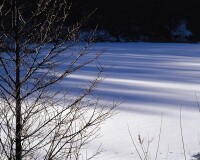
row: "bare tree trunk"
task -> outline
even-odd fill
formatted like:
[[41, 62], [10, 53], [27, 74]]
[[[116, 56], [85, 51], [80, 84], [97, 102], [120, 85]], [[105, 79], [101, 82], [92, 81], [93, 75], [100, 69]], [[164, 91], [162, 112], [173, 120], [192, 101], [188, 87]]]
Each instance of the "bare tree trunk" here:
[[15, 46], [15, 63], [16, 67], [15, 74], [16, 74], [15, 81], [15, 99], [16, 107], [15, 105], [16, 115], [16, 130], [15, 134], [16, 140], [16, 151], [15, 156], [16, 160], [21, 160], [22, 158], [22, 152], [21, 135], [22, 128], [21, 119], [21, 103], [20, 94], [21, 96], [20, 89], [20, 54], [19, 43], [18, 22], [19, 18], [18, 20], [19, 15], [18, 10], [18, 2], [17, 0], [13, 0], [12, 2], [13, 12], [13, 27], [15, 38], [14, 36]]
[[20, 67], [19, 48], [17, 43], [16, 46], [17, 44], [16, 49], [16, 160], [21, 160], [22, 151], [21, 140], [21, 132], [22, 128], [21, 121], [21, 108], [20, 91]]

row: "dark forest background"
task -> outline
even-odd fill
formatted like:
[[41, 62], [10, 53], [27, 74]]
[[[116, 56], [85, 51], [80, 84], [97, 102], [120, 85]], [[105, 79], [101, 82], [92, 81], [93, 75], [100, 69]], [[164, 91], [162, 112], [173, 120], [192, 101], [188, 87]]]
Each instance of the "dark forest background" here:
[[[87, 22], [82, 31], [82, 39], [93, 29], [98, 25], [97, 31], [95, 35], [97, 41], [140, 41], [163, 42], [200, 42], [200, 0], [122, 0], [71, 0], [72, 6], [70, 16], [66, 24], [67, 25], [73, 24], [82, 18], [82, 17], [87, 16], [96, 9], [97, 9], [90, 17]], [[22, 3], [34, 4], [31, 6], [36, 6], [38, 0], [21, 0], [21, 4]]]
[[184, 42], [196, 42], [200, 41], [200, 0], [125, 0], [121, 1], [111, 0], [72, 0], [73, 5], [72, 10], [73, 20], [76, 20], [83, 16], [87, 15], [97, 8], [97, 9], [90, 19], [85, 27], [85, 31], [93, 29], [98, 23], [98, 28], [97, 37], [99, 33], [99, 40], [124, 41], [158, 41], [169, 42], [173, 41]]

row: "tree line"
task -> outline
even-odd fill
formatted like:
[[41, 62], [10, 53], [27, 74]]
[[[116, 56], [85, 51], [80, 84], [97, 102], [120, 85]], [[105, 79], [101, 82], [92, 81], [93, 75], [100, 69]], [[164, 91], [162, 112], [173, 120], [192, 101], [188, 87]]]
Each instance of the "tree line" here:
[[[84, 31], [89, 31], [97, 26], [99, 31], [106, 31], [110, 36], [115, 37], [116, 41], [122, 38], [126, 41], [136, 41], [140, 40], [147, 41], [162, 41], [166, 42], [177, 41], [186, 41], [195, 42], [200, 41], [200, 24], [199, 20], [200, 16], [200, 9], [199, 11], [200, 4], [200, 0], [126, 0], [122, 1], [106, 0], [99, 0], [95, 1], [89, 0], [70, 0], [71, 4], [70, 13], [67, 21], [64, 25], [68, 26], [80, 20], [81, 18], [86, 17], [92, 13], [87, 22], [84, 26]], [[173, 32], [178, 30], [182, 23], [185, 25], [182, 32], [187, 32], [183, 30], [185, 29], [191, 32], [190, 36], [186, 37], [186, 39], [179, 39], [179, 37], [174, 36]], [[36, 6], [38, 0], [30, 2], [32, 6]], [[26, 1], [22, 0], [21, 3], [26, 3]], [[95, 11], [93, 14], [94, 9]]]
[[98, 29], [107, 31], [111, 35], [115, 37], [124, 37], [125, 40], [138, 40], [142, 38], [150, 41], [177, 41], [172, 32], [178, 28], [183, 22], [186, 27], [184, 28], [188, 30], [192, 33], [187, 40], [194, 42], [200, 40], [200, 24], [199, 20], [200, 12], [199, 8], [200, 6], [200, 0], [127, 0], [123, 1], [105, 0], [98, 1], [86, 0], [73, 0], [72, 3], [74, 4], [72, 8], [73, 15], [75, 19], [84, 15], [88, 14], [97, 8], [95, 13], [90, 20], [87, 26], [86, 25], [86, 30], [89, 30], [95, 27], [96, 24], [98, 24]]

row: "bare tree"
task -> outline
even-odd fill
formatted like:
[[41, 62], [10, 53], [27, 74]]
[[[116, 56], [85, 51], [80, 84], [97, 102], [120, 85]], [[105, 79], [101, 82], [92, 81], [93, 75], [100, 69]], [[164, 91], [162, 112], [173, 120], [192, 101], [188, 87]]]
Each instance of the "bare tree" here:
[[[5, 160], [20, 160], [24, 159], [29, 160], [35, 159], [48, 160], [79, 159], [83, 146], [87, 144], [94, 136], [98, 130], [98, 126], [107, 118], [111, 115], [110, 112], [115, 105], [111, 105], [110, 109], [100, 106], [98, 98], [86, 98], [101, 81], [100, 75], [103, 71], [103, 67], [99, 67], [97, 77], [92, 81], [90, 85], [74, 97], [68, 92], [61, 91], [58, 87], [59, 83], [73, 73], [88, 64], [96, 61], [99, 55], [87, 57], [88, 52], [87, 50], [93, 40], [92, 38], [88, 39], [88, 43], [83, 47], [74, 49], [78, 41], [79, 32], [87, 17], [83, 18], [77, 23], [73, 25], [66, 25], [71, 5], [67, 0], [37, 0], [33, 2], [30, 0], [23, 1], [15, 0], [2, 0], [0, 3], [0, 106], [0, 159]], [[86, 157], [87, 160], [92, 157]]]

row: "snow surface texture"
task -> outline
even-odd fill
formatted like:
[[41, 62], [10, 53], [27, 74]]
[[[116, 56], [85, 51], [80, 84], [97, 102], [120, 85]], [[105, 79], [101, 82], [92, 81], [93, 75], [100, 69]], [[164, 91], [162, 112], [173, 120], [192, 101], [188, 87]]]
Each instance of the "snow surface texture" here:
[[[98, 89], [98, 94], [108, 100], [118, 100], [122, 98], [125, 102], [115, 109], [119, 113], [107, 121], [102, 125], [101, 135], [103, 136], [91, 143], [90, 147], [96, 149], [101, 142], [104, 150], [104, 152], [95, 159], [100, 160], [132, 160], [139, 159], [138, 155], [133, 145], [128, 130], [128, 126], [136, 144], [138, 141], [138, 135], [148, 140], [154, 139], [150, 142], [149, 152], [152, 160], [155, 158], [159, 136], [160, 125], [162, 128], [160, 140], [160, 144], [157, 160], [179, 160], [184, 159], [183, 148], [180, 125], [180, 107], [181, 109], [182, 129], [187, 159], [192, 159], [191, 155], [200, 152], [200, 114], [197, 103], [200, 101], [200, 44], [182, 44], [148, 43], [98, 43], [93, 45], [93, 52], [103, 49], [106, 49], [100, 60], [101, 63], [109, 68], [105, 73], [107, 77]], [[73, 82], [84, 82], [93, 79], [94, 65], [91, 64], [82, 71], [71, 76], [69, 81]], [[91, 148], [87, 153], [94, 151]], [[162, 127], [161, 124], [161, 116], [162, 118]]]

